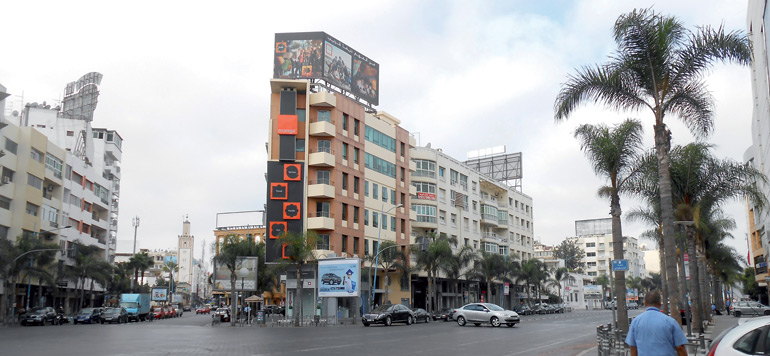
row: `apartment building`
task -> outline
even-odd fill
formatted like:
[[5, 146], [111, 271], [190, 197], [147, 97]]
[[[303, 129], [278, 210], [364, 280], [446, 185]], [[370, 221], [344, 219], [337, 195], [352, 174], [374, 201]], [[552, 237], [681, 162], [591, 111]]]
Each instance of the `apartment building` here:
[[[534, 241], [533, 199], [515, 188], [484, 175], [437, 149], [426, 147], [416, 147], [411, 150], [411, 158], [416, 166], [410, 181], [415, 190], [411, 207], [416, 214], [416, 220], [412, 224], [412, 235], [417, 238], [433, 235], [437, 236], [444, 235], [458, 241], [456, 249], [469, 246], [476, 250], [500, 254], [521, 260], [531, 259], [534, 255], [533, 245]], [[431, 301], [436, 307], [451, 306], [453, 299], [462, 297], [464, 301], [471, 302], [483, 299], [509, 306], [512, 298], [504, 296], [502, 282], [493, 289], [492, 296], [483, 296], [487, 289], [481, 289], [482, 295], [475, 293], [456, 295], [449, 291], [450, 283], [443, 279], [438, 287], [439, 300]], [[428, 302], [426, 277], [422, 275], [414, 283], [415, 307], [425, 307]], [[473, 281], [463, 281], [461, 290], [475, 290]]]
[[[577, 243], [585, 252], [586, 274], [592, 277], [610, 274], [611, 268], [611, 262], [614, 258], [614, 250], [612, 234], [612, 218], [604, 218], [598, 219], [581, 220], [575, 221], [575, 227]], [[637, 238], [624, 236], [623, 241], [624, 259], [628, 260], [629, 269], [626, 273], [627, 277], [633, 276], [643, 278], [647, 276], [645, 260], [645, 252], [639, 243]]]

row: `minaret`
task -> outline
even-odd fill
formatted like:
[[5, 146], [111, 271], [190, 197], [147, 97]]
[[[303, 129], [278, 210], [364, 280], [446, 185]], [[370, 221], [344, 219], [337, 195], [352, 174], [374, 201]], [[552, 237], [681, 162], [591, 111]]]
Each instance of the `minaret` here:
[[[178, 237], [178, 265], [179, 269], [178, 274], [178, 283], [187, 283], [187, 287], [191, 289], [193, 282], [193, 259], [194, 237], [190, 233], [190, 223], [186, 215], [183, 224], [183, 234]], [[188, 289], [188, 294], [194, 291]]]

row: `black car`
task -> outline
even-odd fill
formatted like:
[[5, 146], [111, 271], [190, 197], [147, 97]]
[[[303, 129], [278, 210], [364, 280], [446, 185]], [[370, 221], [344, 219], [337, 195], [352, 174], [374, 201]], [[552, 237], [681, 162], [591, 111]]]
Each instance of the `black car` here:
[[329, 284], [327, 285], [336, 284], [341, 284], [342, 282], [342, 278], [333, 273], [327, 273], [322, 276], [321, 281], [322, 284]]
[[413, 309], [412, 309], [414, 320], [415, 324], [416, 323], [422, 320], [426, 322], [426, 323], [430, 322], [431, 317], [429, 313], [425, 310], [421, 308], [415, 308]]
[[21, 319], [21, 325], [44, 325], [47, 323], [54, 325], [56, 322], [56, 314], [55, 310], [51, 307], [39, 307], [31, 310], [24, 314]]
[[265, 305], [264, 308], [265, 314], [276, 314], [285, 315], [285, 307], [277, 305]]
[[526, 305], [522, 305], [517, 308], [514, 309], [518, 314], [523, 315], [529, 315], [533, 314], [533, 311]]
[[101, 324], [104, 324], [106, 322], [110, 324], [114, 322], [119, 323], [117, 324], [124, 323], [128, 323], [128, 315], [125, 308], [107, 308], [104, 312], [101, 320]]
[[91, 324], [96, 323], [101, 321], [102, 316], [102, 312], [101, 308], [83, 308], [77, 313], [73, 319], [73, 324], [83, 323], [87, 323]]
[[445, 308], [441, 310], [432, 318], [435, 320], [439, 320], [448, 321], [453, 320], [453, 314], [455, 310], [454, 308]]
[[404, 305], [399, 304], [391, 305], [387, 304], [376, 308], [363, 316], [362, 321], [363, 325], [367, 327], [371, 324], [384, 324], [385, 326], [389, 326], [395, 322], [403, 322], [410, 326], [414, 321], [414, 316], [412, 311]]

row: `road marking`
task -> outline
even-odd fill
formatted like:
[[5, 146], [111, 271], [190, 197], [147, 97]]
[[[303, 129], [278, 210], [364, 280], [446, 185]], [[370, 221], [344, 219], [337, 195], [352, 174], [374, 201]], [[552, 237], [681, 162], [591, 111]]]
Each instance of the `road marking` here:
[[525, 350], [521, 351], [511, 354], [505, 355], [507, 356], [511, 356], [518, 355], [531, 352], [531, 351], [543, 348], [570, 341], [582, 338], [584, 338], [587, 336], [591, 336], [595, 335], [595, 332], [591, 332], [593, 333], [584, 334], [580, 336], [555, 342], [549, 344], [543, 345]]

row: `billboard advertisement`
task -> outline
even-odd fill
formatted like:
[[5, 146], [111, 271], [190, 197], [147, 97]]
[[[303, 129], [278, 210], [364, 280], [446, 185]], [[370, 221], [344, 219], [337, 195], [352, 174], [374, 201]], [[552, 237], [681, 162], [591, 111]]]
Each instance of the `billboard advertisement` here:
[[167, 289], [165, 288], [152, 288], [151, 296], [151, 300], [154, 301], [167, 301]]
[[334, 260], [319, 260], [318, 266], [319, 270], [318, 275], [318, 297], [358, 297], [360, 294], [360, 259], [336, 259]]
[[277, 33], [275, 37], [274, 58], [274, 78], [295, 79], [321, 79], [374, 105], [378, 105], [379, 97], [379, 65], [375, 62], [324, 32], [303, 32], [301, 33]]
[[169, 262], [178, 263], [177, 260], [177, 256], [175, 255], [171, 256], [168, 255], [164, 256], [164, 264], [166, 264]]
[[[257, 274], [258, 262], [257, 257], [241, 257], [236, 263], [235, 269], [236, 275], [236, 290], [256, 291], [257, 287]], [[227, 291], [231, 290], [231, 273], [227, 266], [215, 264], [214, 289], [219, 290]], [[237, 274], [241, 268], [245, 268], [249, 271], [245, 278], [240, 278]]]
[[602, 299], [602, 286], [600, 285], [586, 285], [583, 287], [584, 293], [584, 299], [588, 300], [589, 299]]

